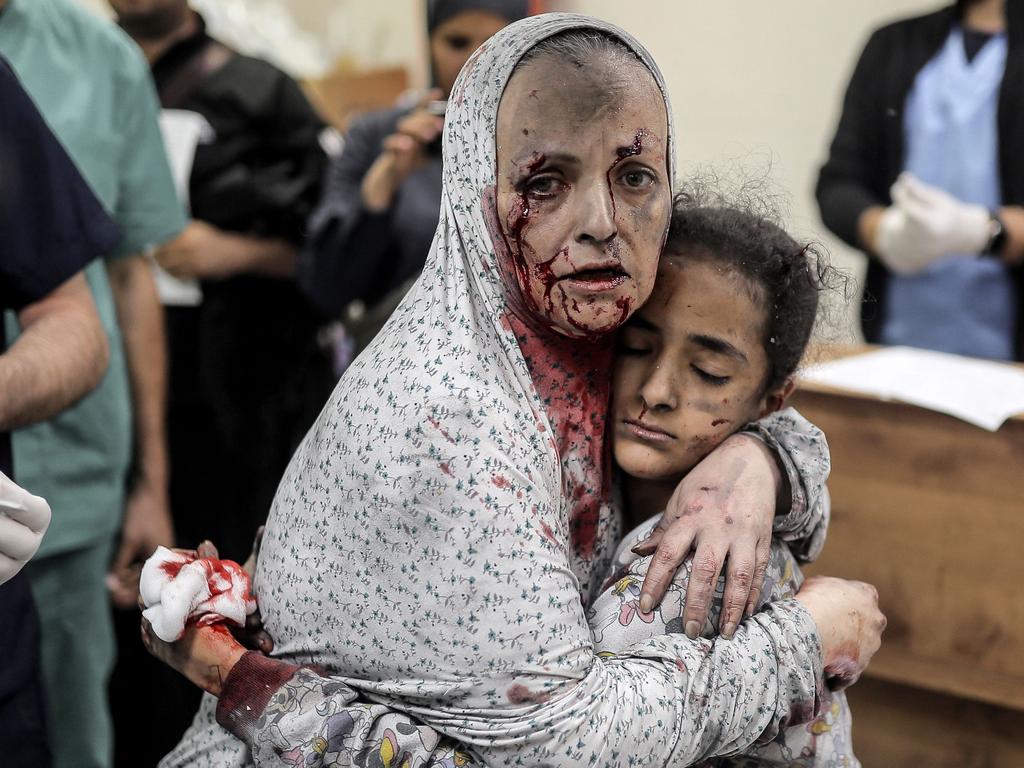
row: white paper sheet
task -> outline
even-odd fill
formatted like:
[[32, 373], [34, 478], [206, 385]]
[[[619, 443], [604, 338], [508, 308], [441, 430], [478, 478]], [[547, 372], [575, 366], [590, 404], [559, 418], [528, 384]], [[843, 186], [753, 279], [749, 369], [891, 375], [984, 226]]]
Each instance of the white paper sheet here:
[[801, 376], [802, 380], [860, 393], [870, 394], [885, 399], [898, 400], [950, 415], [991, 431], [997, 431], [1007, 418], [1024, 412], [1024, 369], [1005, 364], [942, 353], [904, 347], [890, 347], [853, 357], [812, 365]]
[[[164, 109], [160, 116], [160, 126], [176, 191], [183, 206], [189, 208], [189, 183], [196, 149], [200, 142], [212, 129], [206, 119], [200, 114], [185, 110]], [[171, 306], [198, 306], [202, 300], [202, 293], [197, 280], [183, 280], [173, 277], [153, 262], [153, 271], [158, 293], [162, 303]]]

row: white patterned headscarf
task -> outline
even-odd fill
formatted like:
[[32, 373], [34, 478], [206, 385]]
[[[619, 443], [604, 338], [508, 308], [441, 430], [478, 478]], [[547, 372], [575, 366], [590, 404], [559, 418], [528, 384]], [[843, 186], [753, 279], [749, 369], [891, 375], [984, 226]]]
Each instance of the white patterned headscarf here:
[[[664, 95], [664, 82], [649, 54], [633, 38], [608, 23], [578, 15], [546, 14], [511, 24], [484, 44], [467, 63], [454, 87], [445, 121], [443, 186], [439, 224], [423, 273], [381, 333], [348, 370], [282, 479], [270, 516], [255, 583], [266, 626], [284, 658], [325, 665], [358, 689], [437, 725], [442, 701], [445, 723], [458, 711], [471, 721], [473, 713], [542, 699], [589, 676], [594, 659], [584, 607], [612, 554], [619, 531], [610, 504], [603, 438], [608, 383], [595, 384], [595, 398], [578, 400], [555, 418], [540, 395], [518, 340], [507, 322], [508, 292], [502, 281], [482, 201], [496, 180], [496, 124], [500, 98], [519, 60], [536, 44], [561, 32], [592, 29], [622, 41], [650, 69]], [[586, 421], [594, 466], [579, 468], [587, 457], [559, 454], [554, 433]], [[609, 344], [594, 344], [594, 377], [608, 378]], [[592, 342], [564, 339], [566, 351]], [[672, 156], [670, 117], [668, 155]]]

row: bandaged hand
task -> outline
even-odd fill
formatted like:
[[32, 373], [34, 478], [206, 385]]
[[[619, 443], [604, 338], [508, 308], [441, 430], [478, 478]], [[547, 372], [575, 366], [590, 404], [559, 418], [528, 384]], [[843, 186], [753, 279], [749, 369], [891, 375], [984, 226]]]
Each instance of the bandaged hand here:
[[51, 509], [45, 500], [26, 491], [0, 472], [0, 585], [14, 577], [37, 551], [50, 522]]
[[226, 622], [237, 627], [245, 627], [247, 616], [256, 610], [256, 603], [250, 592], [249, 575], [235, 562], [217, 559], [216, 549], [204, 553], [202, 544], [199, 551], [173, 550], [161, 547], [147, 561], [142, 570], [140, 589], [144, 620], [150, 624], [155, 635], [166, 643], [174, 642], [182, 637], [188, 624], [203, 626], [215, 623]]
[[942, 190], [924, 183], [909, 173], [903, 173], [890, 190], [893, 203], [881, 216], [873, 245], [876, 256], [894, 272], [905, 275], [919, 272], [938, 260], [949, 255], [974, 256], [980, 254], [989, 241], [991, 234], [991, 215], [983, 206], [964, 203]]

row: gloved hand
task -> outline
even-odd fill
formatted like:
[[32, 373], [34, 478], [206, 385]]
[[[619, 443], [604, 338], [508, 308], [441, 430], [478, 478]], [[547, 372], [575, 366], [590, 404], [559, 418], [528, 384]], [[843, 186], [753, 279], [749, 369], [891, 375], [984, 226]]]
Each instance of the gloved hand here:
[[0, 585], [12, 578], [37, 551], [51, 519], [51, 509], [43, 498], [29, 494], [0, 471]]
[[903, 173], [890, 190], [894, 204], [882, 214], [875, 238], [874, 249], [879, 258], [893, 271], [900, 274], [912, 274], [925, 268], [944, 256], [955, 255], [979, 255], [988, 243], [991, 235], [991, 215], [983, 206], [963, 203], [942, 190], [924, 183], [909, 173]]

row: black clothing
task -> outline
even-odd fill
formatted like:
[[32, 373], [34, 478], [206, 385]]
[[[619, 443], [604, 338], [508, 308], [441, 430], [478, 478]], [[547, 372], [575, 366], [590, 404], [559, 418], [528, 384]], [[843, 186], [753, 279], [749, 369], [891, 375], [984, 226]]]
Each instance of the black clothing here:
[[[858, 248], [857, 221], [868, 207], [890, 205], [889, 189], [903, 169], [904, 138], [903, 117], [905, 102], [919, 71], [931, 60], [945, 42], [960, 14], [954, 6], [933, 13], [893, 23], [872, 33], [848, 85], [839, 122], [828, 159], [821, 170], [815, 191], [822, 218], [827, 227], [849, 244]], [[999, 163], [1003, 205], [1024, 205], [1024, 0], [1006, 0], [1008, 55], [999, 98]], [[877, 341], [885, 320], [886, 284], [889, 272], [880, 261], [871, 257], [869, 261], [861, 326], [868, 341]], [[1024, 360], [1024, 317], [1018, 316], [1015, 343], [1017, 360]], [[1014, 282], [1022, 299], [1018, 304], [1024, 314], [1024, 267], [1013, 268]]]
[[298, 268], [301, 286], [324, 314], [337, 317], [352, 302], [358, 300], [372, 306], [419, 274], [427, 257], [439, 219], [442, 163], [440, 145], [428, 146], [426, 162], [407, 176], [400, 186], [389, 210], [382, 213], [370, 213], [363, 208], [361, 190], [362, 179], [381, 153], [383, 139], [395, 132], [397, 123], [412, 110], [395, 108], [366, 114], [353, 121], [346, 135], [343, 151], [330, 162], [321, 199], [309, 222], [309, 236]]
[[[172, 509], [181, 543], [193, 546], [204, 537], [215, 541], [224, 557], [245, 560], [257, 526], [265, 520], [278, 482], [294, 450], [325, 401], [333, 385], [328, 360], [318, 349], [316, 335], [321, 320], [292, 281], [245, 274], [202, 283], [203, 301], [199, 307], [169, 308], [169, 431], [172, 480]], [[195, 112], [206, 118], [216, 136], [197, 147], [190, 180], [191, 216], [225, 230], [259, 237], [280, 238], [297, 245], [302, 241], [306, 219], [317, 199], [327, 159], [318, 139], [325, 126], [292, 79], [267, 62], [229, 52], [222, 66], [202, 77], [175, 107]], [[175, 45], [153, 65], [153, 76], [161, 99], [182, 69], [213, 42], [201, 24], [199, 32]]]
[[[0, 310], [20, 309], [45, 297], [101, 254], [112, 249], [121, 238], [121, 232], [102, 207], [21, 86], [7, 62], [0, 55]], [[0, 753], [5, 764], [47, 766], [51, 761], [46, 732], [45, 700], [39, 664], [39, 625], [27, 578], [21, 573], [0, 587]], [[9, 433], [0, 432], [0, 471], [13, 478]], [[0, 325], [0, 355], [7, 349], [4, 329]]]

